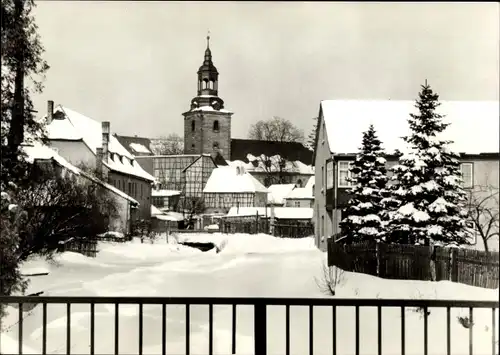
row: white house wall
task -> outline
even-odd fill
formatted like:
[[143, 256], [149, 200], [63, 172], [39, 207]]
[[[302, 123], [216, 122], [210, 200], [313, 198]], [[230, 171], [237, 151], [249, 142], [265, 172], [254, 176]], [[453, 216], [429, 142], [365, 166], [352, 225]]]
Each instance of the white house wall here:
[[325, 162], [330, 156], [330, 149], [324, 125], [323, 117], [321, 116], [318, 122], [319, 126], [318, 139], [315, 157], [315, 179], [314, 192], [315, 240], [316, 246], [322, 250], [326, 250], [327, 246], [327, 237], [334, 235], [333, 220], [333, 215], [326, 210], [325, 190], [326, 188], [326, 169]]
[[82, 165], [82, 164], [93, 169], [95, 168], [96, 164], [96, 158], [92, 151], [88, 147], [83, 141], [72, 141], [54, 140], [50, 140], [50, 146], [56, 150], [60, 155], [73, 165], [78, 167]]

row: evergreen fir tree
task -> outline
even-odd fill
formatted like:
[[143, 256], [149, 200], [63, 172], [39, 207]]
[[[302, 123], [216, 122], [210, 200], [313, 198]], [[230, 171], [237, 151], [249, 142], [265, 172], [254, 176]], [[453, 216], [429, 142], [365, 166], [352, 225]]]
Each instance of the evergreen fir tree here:
[[451, 141], [440, 140], [438, 136], [449, 124], [442, 121], [443, 116], [435, 112], [436, 108], [440, 105], [438, 97], [426, 83], [422, 88], [415, 106], [418, 110], [419, 114], [410, 114], [408, 121], [411, 134], [403, 138], [407, 145], [407, 152], [399, 155], [399, 164], [391, 169], [394, 173], [393, 180], [394, 184], [390, 185], [391, 196], [383, 200], [384, 205], [388, 210], [387, 214], [388, 240], [395, 243], [422, 244], [429, 245], [431, 241], [446, 245], [453, 244], [457, 245], [466, 243], [465, 222], [466, 212], [463, 206], [466, 199], [466, 194], [460, 184], [461, 180], [459, 167], [458, 155], [450, 151], [447, 147]]
[[315, 148], [315, 144], [317, 125], [318, 119], [316, 116], [314, 119], [313, 117], [314, 123], [313, 128], [309, 134], [307, 138], [306, 146], [311, 150], [314, 150]]
[[368, 130], [363, 133], [362, 145], [360, 151], [350, 169], [353, 178], [349, 179], [355, 184], [350, 190], [351, 198], [346, 209], [347, 217], [340, 223], [342, 234], [345, 238], [345, 242], [358, 242], [368, 240], [380, 240], [384, 236], [382, 221], [383, 207], [381, 203], [382, 198], [387, 195], [386, 185], [388, 180], [385, 164], [386, 163], [380, 141], [377, 136], [374, 126], [370, 125]]
[[0, 183], [3, 189], [9, 181], [19, 182], [26, 169], [26, 165], [23, 158], [21, 143], [35, 140], [46, 140], [44, 125], [36, 119], [32, 98], [32, 95], [42, 92], [44, 76], [49, 67], [42, 57], [44, 51], [34, 17], [34, 10], [36, 5], [33, 0], [2, 0], [0, 8], [1, 12], [1, 88], [0, 111], [1, 115], [0, 128], [1, 157], [0, 162]]

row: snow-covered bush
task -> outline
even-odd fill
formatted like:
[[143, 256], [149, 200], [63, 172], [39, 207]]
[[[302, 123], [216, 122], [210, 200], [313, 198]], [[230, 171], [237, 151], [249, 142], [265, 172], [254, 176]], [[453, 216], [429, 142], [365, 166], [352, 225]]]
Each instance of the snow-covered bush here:
[[48, 166], [41, 168], [34, 164], [31, 182], [22, 187], [22, 192], [18, 196], [18, 203], [27, 213], [27, 221], [20, 230], [20, 242], [18, 247], [19, 259], [24, 260], [33, 254], [40, 254], [49, 256], [60, 248], [61, 243], [67, 240], [80, 240], [94, 237], [99, 234], [107, 231], [109, 224], [109, 219], [115, 217], [117, 212], [116, 202], [112, 198], [104, 187], [87, 179], [80, 179], [71, 173], [61, 174], [59, 170]]
[[381, 142], [378, 138], [374, 126], [370, 125], [367, 131], [363, 133], [362, 143], [360, 151], [350, 169], [353, 177], [349, 180], [354, 184], [349, 192], [351, 197], [347, 205], [346, 211], [347, 217], [342, 220], [340, 224], [344, 243], [380, 240], [383, 236], [384, 232], [382, 221], [384, 214], [384, 208], [381, 203], [382, 198], [387, 196], [388, 192], [386, 188], [388, 179], [385, 165], [386, 161], [381, 146]]
[[393, 167], [392, 184], [388, 186], [392, 195], [382, 200], [387, 210], [388, 221], [388, 241], [397, 243], [420, 244], [430, 245], [434, 242], [439, 242], [445, 245], [453, 244], [458, 245], [467, 243], [467, 236], [465, 227], [466, 211], [464, 207], [467, 195], [461, 185], [461, 176], [458, 155], [452, 152], [448, 148], [449, 141], [440, 140], [438, 136], [450, 124], [442, 122], [443, 116], [434, 111], [440, 104], [437, 96], [427, 84], [423, 87], [416, 102], [419, 114], [410, 114], [408, 121], [411, 131], [410, 135], [403, 138], [407, 145], [405, 154], [399, 153], [399, 164]]

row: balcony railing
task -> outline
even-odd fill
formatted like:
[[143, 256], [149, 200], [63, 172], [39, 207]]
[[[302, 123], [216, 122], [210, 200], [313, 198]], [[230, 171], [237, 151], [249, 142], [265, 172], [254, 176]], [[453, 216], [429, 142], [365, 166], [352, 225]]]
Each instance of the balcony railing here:
[[[47, 304], [66, 304], [66, 325], [65, 354], [71, 354], [71, 311], [73, 305], [89, 305], [90, 320], [89, 329], [90, 345], [89, 354], [96, 354], [95, 345], [96, 322], [95, 317], [95, 305], [110, 304], [114, 305], [114, 353], [119, 355], [119, 327], [120, 305], [138, 305], [138, 343], [137, 354], [143, 354], [144, 340], [143, 310], [145, 305], [154, 305], [161, 306], [161, 329], [157, 329], [162, 338], [161, 344], [162, 354], [167, 354], [167, 340], [166, 315], [167, 305], [181, 305], [185, 307], [185, 354], [190, 354], [190, 310], [193, 305], [208, 305], [208, 343], [207, 354], [214, 354], [214, 306], [222, 305], [231, 306], [231, 354], [236, 354], [237, 306], [253, 306], [254, 335], [253, 333], [254, 355], [268, 355], [267, 306], [285, 306], [285, 354], [289, 355], [291, 351], [290, 342], [290, 308], [298, 306], [308, 306], [308, 336], [308, 353], [312, 355], [314, 351], [314, 307], [330, 307], [332, 314], [333, 330], [331, 339], [333, 354], [345, 354], [337, 347], [337, 310], [341, 307], [355, 307], [355, 354], [360, 355], [360, 307], [377, 307], [377, 355], [383, 355], [382, 328], [382, 308], [399, 308], [401, 317], [401, 331], [398, 335], [393, 328], [389, 331], [401, 339], [400, 355], [405, 355], [406, 348], [405, 313], [406, 308], [415, 307], [421, 309], [423, 316], [423, 340], [421, 354], [428, 355], [428, 312], [430, 308], [446, 308], [446, 355], [452, 355], [451, 346], [450, 309], [455, 308], [467, 308], [469, 321], [473, 325], [474, 309], [491, 309], [491, 355], [498, 355], [498, 344], [495, 338], [497, 332], [495, 314], [500, 302], [486, 301], [427, 300], [374, 299], [308, 298], [263, 298], [153, 297], [56, 297], [0, 296], [0, 304], [17, 305], [19, 314], [18, 335], [19, 353], [22, 354], [23, 334], [23, 311], [33, 308], [25, 304], [37, 304], [42, 306], [42, 354], [47, 354]], [[473, 355], [473, 326], [469, 327], [469, 354]]]

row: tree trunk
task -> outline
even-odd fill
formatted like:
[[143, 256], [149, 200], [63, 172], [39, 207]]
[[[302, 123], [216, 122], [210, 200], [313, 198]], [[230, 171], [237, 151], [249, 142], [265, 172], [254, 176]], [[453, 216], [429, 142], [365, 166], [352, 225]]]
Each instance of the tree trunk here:
[[486, 252], [489, 252], [488, 242], [488, 238], [487, 238], [483, 236], [482, 235], [483, 245], [484, 243], [484, 248]]
[[15, 0], [15, 16], [14, 20], [16, 25], [16, 33], [22, 41], [16, 44], [17, 48], [15, 58], [16, 62], [14, 88], [14, 100], [12, 108], [12, 114], [8, 137], [8, 144], [9, 150], [12, 155], [12, 164], [15, 164], [17, 156], [18, 149], [24, 138], [24, 66], [24, 30], [22, 20], [22, 13], [24, 4], [24, 0]]

